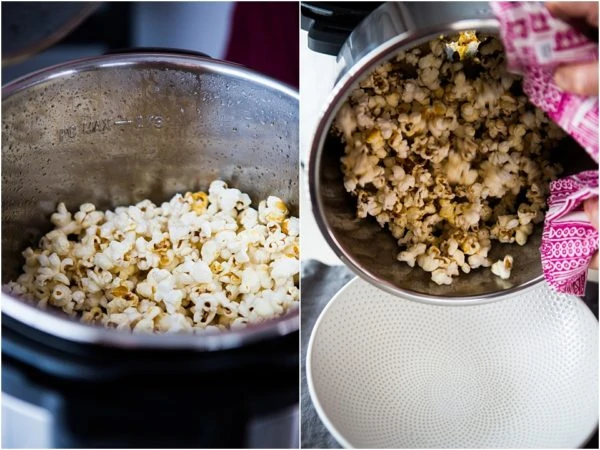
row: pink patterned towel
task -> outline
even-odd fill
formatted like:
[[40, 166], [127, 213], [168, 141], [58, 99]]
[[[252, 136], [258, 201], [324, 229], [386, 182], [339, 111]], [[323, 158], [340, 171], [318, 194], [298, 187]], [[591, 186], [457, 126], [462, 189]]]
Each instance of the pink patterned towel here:
[[524, 75], [523, 89], [533, 104], [540, 108], [588, 151], [593, 158], [598, 162], [598, 124], [599, 106], [598, 97], [583, 97], [561, 91], [553, 81], [553, 73], [559, 65], [570, 63], [594, 61], [598, 59], [598, 45], [566, 23], [553, 17], [541, 2], [490, 2], [491, 6], [501, 24], [500, 30], [505, 48], [509, 70]]
[[546, 215], [541, 247], [541, 255], [545, 278], [548, 284], [560, 292], [580, 295], [584, 295], [587, 273], [587, 268], [594, 254], [598, 249], [599, 234], [589, 221], [581, 207], [584, 200], [598, 195], [598, 171], [587, 171], [576, 175], [557, 180], [551, 183], [551, 194], [548, 200], [549, 209]]
[[[598, 60], [598, 45], [568, 24], [552, 16], [542, 2], [491, 2], [491, 6], [500, 22], [500, 30], [507, 56], [508, 69], [524, 76], [523, 88], [533, 104], [540, 108], [570, 135], [598, 162], [598, 124], [599, 106], [598, 97], [584, 97], [561, 91], [553, 81], [553, 74], [558, 65]], [[581, 207], [583, 201], [588, 198], [598, 196], [598, 171], [590, 171], [552, 182], [549, 202], [549, 210], [546, 216], [541, 249], [544, 277], [551, 287], [560, 292], [583, 295], [589, 262], [598, 248], [598, 233], [588, 220]]]

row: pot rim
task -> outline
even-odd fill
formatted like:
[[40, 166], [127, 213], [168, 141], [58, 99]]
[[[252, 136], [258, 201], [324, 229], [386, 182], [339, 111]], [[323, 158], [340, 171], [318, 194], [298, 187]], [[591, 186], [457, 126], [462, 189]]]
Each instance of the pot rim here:
[[174, 67], [189, 69], [208, 69], [213, 73], [232, 76], [257, 83], [261, 85], [278, 91], [299, 101], [299, 92], [291, 87], [283, 83], [236, 63], [206, 57], [196, 56], [168, 51], [147, 51], [141, 50], [136, 52], [118, 53], [81, 58], [49, 66], [22, 76], [2, 86], [2, 100], [22, 90], [55, 78], [63, 77], [75, 73], [105, 68], [147, 65], [161, 65], [168, 64]]
[[351, 91], [358, 83], [363, 78], [380, 64], [386, 61], [402, 50], [409, 49], [436, 38], [441, 34], [455, 34], [461, 31], [472, 30], [497, 35], [499, 31], [499, 21], [493, 17], [483, 19], [468, 19], [405, 32], [387, 41], [365, 55], [341, 77], [334, 87], [321, 112], [311, 145], [308, 163], [308, 190], [314, 216], [321, 233], [330, 247], [342, 262], [357, 275], [366, 281], [388, 293], [401, 297], [424, 303], [446, 306], [460, 306], [477, 305], [497, 301], [508, 295], [531, 287], [543, 281], [543, 274], [517, 286], [504, 290], [475, 295], [467, 295], [452, 297], [444, 297], [403, 289], [384, 279], [361, 265], [355, 257], [342, 246], [329, 226], [325, 217], [325, 209], [321, 195], [321, 185], [320, 180], [321, 162], [325, 141], [334, 118]]
[[[299, 305], [288, 311], [282, 316], [256, 324], [250, 324], [241, 329], [222, 331], [211, 331], [195, 334], [180, 333], [166, 334], [135, 334], [129, 331], [119, 330], [80, 323], [56, 311], [41, 309], [7, 292], [3, 285], [0, 295], [2, 313], [30, 327], [54, 336], [78, 343], [132, 349], [186, 349], [200, 351], [215, 351], [237, 348], [266, 339], [284, 336], [299, 330]], [[166, 65], [175, 69], [202, 70], [206, 72], [238, 78], [272, 89], [299, 102], [299, 92], [280, 82], [238, 64], [203, 57], [184, 55], [169, 52], [141, 51], [132, 53], [114, 54], [82, 58], [51, 66], [31, 73], [14, 80], [2, 87], [2, 100], [33, 86], [54, 79], [85, 71], [115, 67], [160, 66]]]
[[272, 337], [282, 337], [298, 330], [299, 326], [299, 308], [291, 309], [283, 316], [267, 321], [255, 324], [251, 324], [238, 330], [216, 331], [208, 331], [196, 334], [179, 333], [167, 334], [136, 334], [129, 331], [106, 328], [98, 325], [83, 324], [67, 317], [57, 311], [51, 310], [45, 310], [7, 293], [3, 287], [0, 297], [2, 302], [2, 313], [7, 315], [21, 323], [45, 333], [77, 343], [88, 344], [138, 350], [143, 349], [185, 349], [205, 351], [216, 351], [236, 348]]

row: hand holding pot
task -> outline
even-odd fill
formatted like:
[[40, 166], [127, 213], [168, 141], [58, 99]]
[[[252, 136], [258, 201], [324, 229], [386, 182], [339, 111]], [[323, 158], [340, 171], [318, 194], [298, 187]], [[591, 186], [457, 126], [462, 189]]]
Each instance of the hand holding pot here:
[[[554, 76], [556, 84], [563, 89], [577, 94], [589, 96], [598, 95], [598, 61], [586, 63], [569, 65], [562, 66], [556, 70]], [[598, 3], [594, 2], [574, 2], [570, 3], [560, 2], [547, 3], [547, 8], [555, 16], [567, 19], [581, 19], [591, 26], [598, 27]], [[598, 229], [598, 197], [584, 201], [584, 209], [591, 223]], [[597, 252], [590, 264], [590, 268], [598, 269], [598, 254]]]

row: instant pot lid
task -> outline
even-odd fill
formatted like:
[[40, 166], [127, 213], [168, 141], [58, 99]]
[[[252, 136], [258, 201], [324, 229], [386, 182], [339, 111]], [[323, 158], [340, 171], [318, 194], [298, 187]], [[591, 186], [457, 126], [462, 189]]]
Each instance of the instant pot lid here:
[[52, 45], [63, 38], [77, 27], [102, 4], [98, 2], [2, 2], [2, 65], [14, 64], [28, 58]]

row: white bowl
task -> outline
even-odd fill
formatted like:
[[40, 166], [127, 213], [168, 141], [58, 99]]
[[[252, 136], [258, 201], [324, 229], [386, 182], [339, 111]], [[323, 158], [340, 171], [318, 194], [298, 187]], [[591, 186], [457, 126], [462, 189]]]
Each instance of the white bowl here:
[[356, 278], [346, 285], [323, 310], [312, 332], [308, 348], [306, 366], [309, 391], [319, 416], [341, 445], [348, 448], [571, 448], [584, 445], [598, 425], [598, 320], [578, 297], [555, 294], [543, 283], [497, 302], [472, 306], [448, 307], [418, 303], [388, 294]]

